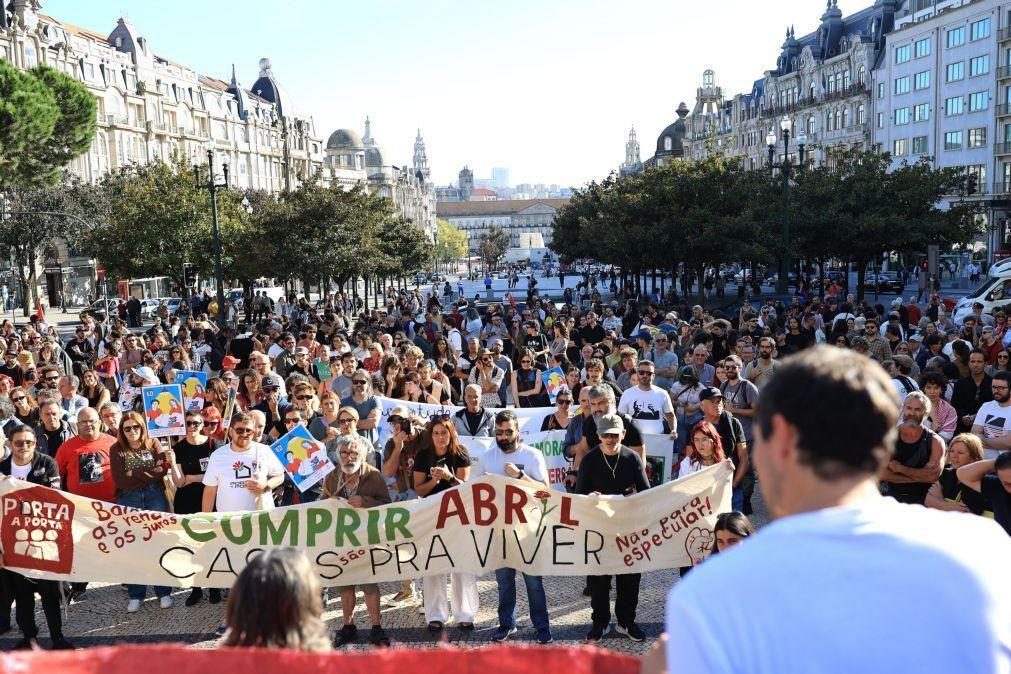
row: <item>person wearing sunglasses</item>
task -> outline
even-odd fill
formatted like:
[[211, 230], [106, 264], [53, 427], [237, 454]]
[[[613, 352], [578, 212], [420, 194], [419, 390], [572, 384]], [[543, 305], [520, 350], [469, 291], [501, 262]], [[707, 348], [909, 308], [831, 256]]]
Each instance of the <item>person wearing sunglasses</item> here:
[[655, 364], [649, 360], [642, 360], [637, 364], [638, 385], [627, 390], [622, 394], [617, 406], [619, 412], [631, 416], [640, 432], [655, 435], [669, 433], [672, 440], [677, 440], [677, 422], [669, 393], [665, 390], [653, 384], [655, 373]]
[[557, 394], [555, 400], [556, 408], [555, 412], [545, 417], [541, 427], [541, 431], [566, 430], [570, 422], [571, 418], [570, 414], [572, 409], [573, 397], [571, 391], [567, 388], [561, 388]]
[[267, 445], [254, 441], [256, 430], [252, 417], [247, 413], [237, 411], [233, 413], [229, 431], [231, 442], [216, 449], [210, 456], [203, 478], [204, 489], [201, 507], [201, 512], [226, 512], [268, 510], [274, 508], [271, 492], [283, 483], [284, 470]]
[[[74, 645], [64, 638], [62, 627], [62, 603], [61, 582], [54, 580], [30, 579], [10, 569], [1, 570], [4, 584], [10, 586], [12, 596], [0, 604], [0, 622], [9, 630], [10, 599], [16, 600], [16, 619], [23, 638], [13, 646], [15, 650], [41, 650], [38, 640], [38, 630], [35, 618], [35, 595], [39, 593], [54, 650], [74, 649]], [[58, 468], [52, 457], [37, 451], [36, 433], [29, 426], [21, 426], [11, 432], [9, 440], [11, 453], [0, 462], [0, 474], [9, 476], [37, 485], [59, 490], [61, 486]]]
[[14, 417], [24, 425], [34, 428], [39, 422], [39, 417], [38, 404], [35, 398], [26, 387], [17, 387], [10, 392], [9, 398], [14, 407]]
[[[575, 493], [585, 495], [602, 495], [629, 496], [646, 491], [650, 488], [644, 464], [639, 454], [622, 444], [625, 434], [624, 420], [616, 414], [604, 414], [597, 421], [596, 431], [600, 441], [599, 447], [587, 453], [580, 464], [576, 480]], [[641, 573], [615, 574], [616, 594], [614, 612], [617, 619], [616, 632], [638, 642], [645, 640], [645, 635], [636, 622], [636, 614]], [[611, 575], [593, 575], [588, 577], [592, 612], [592, 625], [586, 637], [587, 642], [596, 643], [610, 631], [611, 614], [609, 596]]]
[[[201, 511], [204, 488], [202, 481], [210, 456], [219, 444], [215, 439], [204, 433], [204, 419], [202, 410], [188, 410], [185, 415], [185, 437], [176, 441], [173, 447], [176, 461], [170, 474], [176, 489], [174, 501], [174, 512], [179, 515], [193, 514]], [[184, 603], [188, 606], [193, 606], [203, 598], [203, 588], [194, 587]], [[216, 604], [221, 601], [221, 590], [212, 587], [209, 591], [209, 603]]]
[[[117, 504], [128, 507], [157, 512], [167, 512], [171, 510], [165, 492], [165, 476], [172, 471], [175, 465], [175, 456], [171, 449], [164, 449], [158, 440], [149, 437], [145, 418], [139, 413], [130, 411], [122, 415], [118, 438], [109, 451], [112, 480], [115, 486]], [[147, 593], [147, 585], [127, 584], [129, 600], [127, 606], [127, 613], [137, 613]], [[173, 604], [170, 587], [155, 585], [154, 590], [162, 609], [170, 608]], [[98, 421], [97, 413], [93, 416]]]
[[358, 413], [359, 419], [356, 425], [359, 433], [374, 445], [378, 440], [378, 426], [383, 410], [381, 401], [373, 393], [371, 383], [371, 375], [366, 369], [360, 368], [351, 375], [352, 387], [352, 394], [341, 400], [341, 407], [353, 407]]

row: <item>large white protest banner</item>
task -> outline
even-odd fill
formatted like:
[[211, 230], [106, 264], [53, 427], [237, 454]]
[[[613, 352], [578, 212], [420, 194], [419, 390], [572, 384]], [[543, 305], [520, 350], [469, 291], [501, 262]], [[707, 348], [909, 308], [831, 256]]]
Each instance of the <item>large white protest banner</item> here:
[[408, 579], [449, 572], [483, 573], [507, 566], [535, 575], [585, 575], [639, 572], [689, 565], [707, 556], [714, 540], [713, 528], [717, 514], [730, 509], [732, 471], [725, 463], [629, 497], [571, 495], [498, 476], [485, 476], [434, 496], [362, 510], [333, 499], [262, 512], [175, 514], [144, 511], [88, 499], [6, 477], [0, 480], [0, 537], [6, 566], [36, 578], [175, 586], [230, 587], [248, 559], [269, 547], [290, 546], [306, 550], [321, 581], [328, 586]]
[[[563, 483], [566, 471], [570, 469], [571, 463], [563, 454], [565, 431], [540, 431], [544, 419], [556, 410], [551, 407], [513, 408], [518, 418], [522, 442], [543, 451], [549, 474], [549, 481], [554, 489], [564, 490]], [[646, 471], [651, 485], [656, 486], [672, 479], [674, 467], [673, 442], [667, 435], [642, 434], [647, 456]], [[444, 406], [412, 402], [380, 397], [383, 412], [379, 427], [380, 447], [391, 437], [390, 425], [385, 421], [396, 406], [404, 406], [414, 414], [426, 421], [434, 416], [454, 414], [462, 408], [448, 405]], [[473, 460], [480, 461], [480, 455], [494, 444], [494, 438], [461, 437], [460, 440], [467, 448]], [[494, 413], [500, 408], [489, 408]]]

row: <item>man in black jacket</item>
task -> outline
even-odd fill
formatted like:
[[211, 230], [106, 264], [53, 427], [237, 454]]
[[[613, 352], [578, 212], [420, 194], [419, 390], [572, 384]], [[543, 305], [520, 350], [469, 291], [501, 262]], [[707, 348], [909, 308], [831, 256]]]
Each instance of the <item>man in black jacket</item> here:
[[[11, 588], [16, 605], [16, 620], [24, 636], [13, 649], [41, 649], [38, 640], [38, 629], [35, 619], [35, 593], [41, 596], [43, 609], [51, 637], [53, 650], [74, 649], [73, 644], [66, 640], [62, 631], [61, 596], [61, 582], [52, 580], [30, 579], [10, 569], [3, 569], [5, 586]], [[36, 450], [36, 436], [34, 430], [22, 425], [11, 434], [10, 442], [12, 454], [0, 462], [0, 473], [23, 481], [60, 490], [60, 479], [57, 466], [53, 458]], [[6, 608], [9, 616], [9, 604], [5, 597], [0, 609]]]

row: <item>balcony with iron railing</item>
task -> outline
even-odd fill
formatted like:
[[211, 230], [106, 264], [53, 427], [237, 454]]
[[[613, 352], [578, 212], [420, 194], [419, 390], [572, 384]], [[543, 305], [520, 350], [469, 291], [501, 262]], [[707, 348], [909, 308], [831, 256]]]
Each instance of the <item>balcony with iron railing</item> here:
[[997, 79], [1004, 79], [1011, 78], [1011, 65], [1005, 65], [997, 67]]
[[1011, 195], [1011, 182], [995, 182], [992, 186], [991, 194], [998, 196], [1004, 196]]
[[1011, 39], [1011, 26], [999, 29], [998, 34], [998, 40], [1002, 41]]
[[1011, 155], [1011, 142], [1004, 142], [1002, 143], [995, 143], [994, 148], [994, 155]]
[[1011, 115], [1011, 104], [1007, 103], [1000, 103], [995, 106], [995, 112], [997, 116], [1006, 116]]

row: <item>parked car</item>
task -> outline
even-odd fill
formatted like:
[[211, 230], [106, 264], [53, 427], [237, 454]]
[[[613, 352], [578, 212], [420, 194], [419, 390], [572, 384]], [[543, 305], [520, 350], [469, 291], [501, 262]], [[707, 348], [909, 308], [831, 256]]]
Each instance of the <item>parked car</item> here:
[[863, 287], [865, 291], [875, 291], [888, 294], [900, 294], [904, 291], [905, 285], [902, 279], [897, 272], [889, 271], [885, 271], [874, 274], [866, 275]]
[[[797, 276], [795, 272], [790, 272], [788, 275], [788, 285], [794, 288], [797, 284]], [[778, 274], [774, 274], [768, 278], [766, 284], [770, 287], [775, 287], [778, 283]]]
[[[82, 310], [79, 314], [81, 318], [88, 316], [92, 317], [95, 321], [104, 321], [106, 318], [106, 301], [103, 299], [96, 301], [89, 306]], [[120, 303], [120, 299], [109, 299], [108, 306], [114, 317], [118, 315], [118, 307]]]
[[152, 320], [156, 314], [156, 310], [159, 302], [157, 299], [148, 299], [140, 300], [141, 308], [141, 320]]

